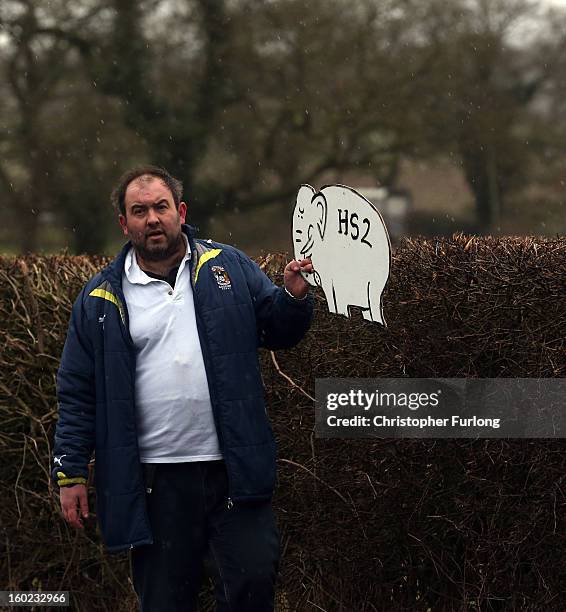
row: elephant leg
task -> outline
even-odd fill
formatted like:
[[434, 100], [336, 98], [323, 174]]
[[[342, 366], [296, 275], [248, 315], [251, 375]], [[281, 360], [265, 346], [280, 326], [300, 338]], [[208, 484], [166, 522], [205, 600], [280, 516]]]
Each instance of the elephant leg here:
[[332, 282], [326, 282], [321, 285], [324, 293], [328, 308], [331, 313], [336, 313], [336, 305], [334, 289]]
[[343, 315], [350, 318], [349, 308], [349, 304], [343, 297], [339, 292], [338, 293], [333, 285], [333, 295], [335, 308], [335, 312], [338, 314]]
[[328, 283], [323, 284], [323, 289], [330, 313], [339, 314], [349, 316], [348, 307], [347, 303], [340, 299], [340, 295], [337, 291], [333, 281], [329, 281]]
[[372, 285], [371, 280], [367, 285], [367, 301], [368, 307], [363, 312], [363, 318], [366, 320], [379, 323], [385, 326], [385, 322], [383, 317], [381, 303], [381, 291], [380, 286], [376, 283]]

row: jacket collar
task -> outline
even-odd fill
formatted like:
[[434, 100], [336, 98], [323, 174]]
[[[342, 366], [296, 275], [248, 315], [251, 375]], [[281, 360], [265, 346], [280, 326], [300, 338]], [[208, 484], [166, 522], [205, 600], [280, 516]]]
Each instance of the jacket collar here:
[[[124, 268], [126, 257], [132, 245], [129, 240], [122, 248], [120, 252], [102, 272], [103, 278], [115, 286], [121, 287], [122, 281], [122, 273]], [[196, 228], [187, 224], [182, 224], [181, 229], [188, 239], [191, 252], [195, 252], [195, 246], [194, 242], [196, 234]]]

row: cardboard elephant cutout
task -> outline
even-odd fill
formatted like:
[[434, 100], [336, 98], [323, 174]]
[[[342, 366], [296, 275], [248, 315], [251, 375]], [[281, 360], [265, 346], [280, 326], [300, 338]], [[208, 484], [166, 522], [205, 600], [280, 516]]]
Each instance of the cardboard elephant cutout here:
[[319, 192], [309, 185], [302, 185], [298, 193], [293, 214], [293, 237], [294, 253], [297, 260], [308, 258], [312, 260], [314, 272], [304, 274], [305, 279], [313, 286], [322, 287], [330, 312], [350, 317], [348, 306], [357, 306], [362, 308], [364, 319], [385, 325], [381, 297], [390, 272], [391, 251], [388, 233], [380, 213], [370, 201], [350, 187], [339, 185], [323, 186]]

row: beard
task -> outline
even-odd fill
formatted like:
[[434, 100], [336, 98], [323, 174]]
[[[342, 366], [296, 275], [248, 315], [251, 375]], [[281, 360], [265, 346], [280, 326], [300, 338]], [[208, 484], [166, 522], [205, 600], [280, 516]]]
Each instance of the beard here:
[[166, 260], [180, 250], [180, 245], [183, 243], [182, 232], [180, 231], [175, 238], [171, 239], [168, 235], [164, 233], [166, 240], [163, 244], [147, 245], [147, 239], [145, 236], [140, 240], [132, 243], [137, 254], [141, 256], [143, 260], [156, 262], [159, 261]]

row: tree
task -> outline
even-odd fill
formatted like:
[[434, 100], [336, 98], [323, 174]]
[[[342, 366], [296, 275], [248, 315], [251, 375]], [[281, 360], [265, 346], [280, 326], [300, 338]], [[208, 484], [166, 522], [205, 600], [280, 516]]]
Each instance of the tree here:
[[551, 65], [562, 46], [562, 38], [552, 40], [552, 53], [546, 45], [546, 59], [537, 52], [538, 40], [520, 47], [514, 40], [526, 23], [538, 24], [541, 32], [549, 34], [549, 22], [536, 13], [534, 4], [525, 0], [473, 1], [454, 1], [451, 12], [434, 0], [418, 7], [423, 12], [416, 40], [422, 40], [425, 47], [436, 49], [436, 63], [428, 72], [429, 76], [422, 84], [422, 115], [424, 140], [429, 143], [428, 150], [448, 152], [460, 160], [464, 174], [475, 199], [478, 229], [487, 233], [497, 226], [507, 195], [525, 183], [534, 152], [528, 143], [533, 140], [533, 127], [541, 128], [540, 120], [535, 122], [531, 104], [549, 78]]
[[[2, 16], [2, 27], [10, 42], [2, 67], [7, 77], [5, 87], [11, 96], [9, 129], [4, 133], [3, 146], [7, 155], [0, 164], [0, 182], [5, 200], [17, 217], [21, 235], [20, 241], [23, 251], [36, 250], [39, 213], [50, 208], [49, 172], [54, 168], [43, 144], [43, 127], [41, 121], [41, 113], [49, 96], [61, 75], [62, 60], [66, 51], [58, 41], [48, 42], [37, 36], [37, 16], [35, 7], [30, 3], [13, 3], [4, 8]], [[5, 161], [11, 159], [12, 163], [10, 168]]]
[[52, 36], [50, 23], [65, 22], [70, 30], [81, 31], [82, 27], [95, 19], [102, 9], [102, 5], [85, 3], [80, 7], [69, 7], [65, 2], [50, 2], [48, 9], [29, 0], [6, 2], [0, 18], [7, 41], [3, 49], [2, 66], [7, 76], [5, 87], [6, 99], [6, 125], [1, 144], [4, 154], [0, 163], [0, 189], [12, 213], [19, 235], [20, 249], [25, 252], [37, 251], [41, 217], [48, 213], [55, 216], [58, 226], [68, 225], [77, 252], [99, 253], [105, 242], [105, 232], [100, 231], [105, 215], [94, 185], [100, 176], [93, 172], [97, 147], [92, 118], [93, 93], [82, 97], [80, 114], [76, 113], [77, 99], [84, 90], [84, 80], [77, 68], [75, 46], [64, 38]]
[[105, 237], [107, 194], [113, 181], [130, 164], [151, 162], [167, 167], [184, 181], [192, 217], [202, 227], [215, 212], [250, 210], [274, 202], [289, 202], [301, 183], [323, 181], [325, 174], [355, 170], [372, 176], [382, 184], [393, 184], [400, 159], [450, 154], [459, 161], [475, 198], [479, 226], [490, 230], [509, 195], [520, 185], [539, 150], [525, 144], [541, 126], [541, 116], [533, 113], [533, 99], [547, 89], [552, 68], [562, 62], [561, 33], [519, 47], [513, 44], [513, 27], [532, 16], [532, 6], [523, 0], [454, 0], [448, 3], [438, 0], [361, 0], [353, 4], [342, 0], [138, 0], [51, 0], [5, 0], [0, 17], [6, 43], [0, 47], [0, 64], [8, 77], [0, 101], [5, 130], [0, 136], [0, 193], [19, 219], [24, 250], [37, 247], [38, 216], [30, 210], [54, 213], [59, 225], [72, 229], [75, 251], [99, 252]]
[[[345, 20], [342, 1], [303, 3], [296, 0], [262, 3], [251, 0], [228, 4], [222, 0], [173, 3], [158, 26], [151, 12], [164, 3], [114, 0], [105, 27], [78, 34], [63, 27], [48, 29], [52, 35], [76, 45], [98, 90], [120, 100], [124, 123], [145, 141], [151, 162], [166, 166], [183, 179], [194, 211], [202, 223], [216, 207], [248, 209], [291, 196], [302, 182], [313, 180], [329, 169], [363, 168], [387, 176], [405, 144], [397, 132], [404, 125], [397, 114], [380, 112], [390, 97], [387, 90], [387, 51], [373, 42], [381, 32], [378, 13], [372, 3], [362, 5]], [[371, 82], [360, 81], [357, 69], [364, 70], [371, 65]], [[335, 74], [324, 74], [328, 62], [333, 62]], [[183, 26], [188, 34], [182, 39], [174, 33]]]

